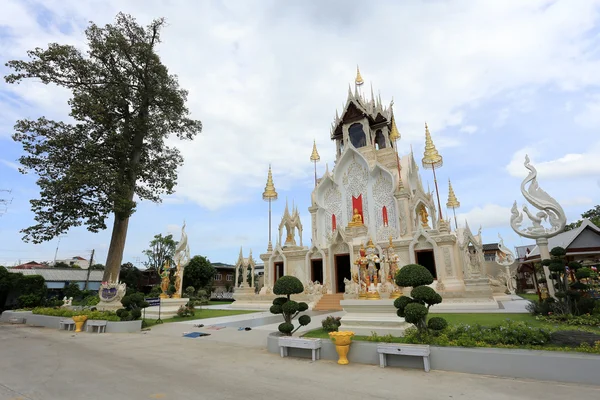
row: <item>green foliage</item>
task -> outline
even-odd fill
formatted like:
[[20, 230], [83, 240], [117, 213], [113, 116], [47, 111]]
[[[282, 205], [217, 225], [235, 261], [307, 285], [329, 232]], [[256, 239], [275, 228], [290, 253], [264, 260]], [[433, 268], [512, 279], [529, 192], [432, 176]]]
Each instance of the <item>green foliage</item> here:
[[173, 258], [177, 244], [173, 237], [172, 233], [163, 237], [162, 234], [157, 234], [150, 242], [150, 248], [142, 252], [148, 257], [148, 261], [143, 263], [147, 268], [158, 272], [168, 261], [173, 267]]
[[74, 282], [71, 282], [65, 289], [64, 295], [68, 298], [78, 299], [82, 297], [82, 292], [80, 289], [78, 284]]
[[148, 295], [149, 298], [154, 298], [159, 297], [162, 292], [160, 285], [156, 285], [155, 287], [154, 285]]
[[322, 320], [322, 328], [327, 332], [334, 332], [338, 331], [340, 326], [341, 326], [341, 317], [337, 317], [329, 316]]
[[433, 289], [427, 286], [419, 286], [412, 289], [411, 295], [413, 299], [429, 306], [441, 303], [442, 301], [441, 295], [440, 295]]
[[182, 317], [194, 316], [195, 314], [195, 310], [193, 306], [189, 302], [185, 305], [180, 306], [177, 312], [177, 316]]
[[140, 281], [143, 275], [141, 271], [131, 263], [128, 262], [121, 265], [120, 270], [119, 280], [124, 283], [125, 283], [128, 291], [133, 290], [138, 290]]
[[[597, 226], [600, 226], [600, 205], [596, 205], [594, 208], [587, 211], [580, 215], [582, 218], [586, 218], [588, 219]], [[575, 229], [581, 225], [583, 221], [579, 220], [570, 224], [567, 224], [564, 230], [566, 231], [570, 230]]]
[[299, 279], [293, 276], [285, 275], [287, 276], [280, 277], [276, 282], [273, 288], [273, 293], [277, 295], [287, 295], [289, 300], [289, 295], [303, 293], [304, 289], [303, 285]]
[[[132, 16], [119, 13], [114, 24], [101, 26], [91, 23], [85, 33], [87, 44], [80, 47], [51, 43], [47, 49], [37, 48], [26, 53], [30, 59], [7, 61], [6, 66], [15, 72], [4, 77], [7, 83], [18, 83], [29, 78], [48, 84], [53, 84], [71, 91], [69, 122], [55, 122], [42, 117], [37, 120], [21, 120], [16, 122], [14, 140], [21, 143], [26, 153], [19, 160], [25, 172], [32, 171], [39, 176], [40, 199], [30, 200], [37, 224], [23, 230], [26, 240], [36, 243], [50, 240], [76, 226], [85, 225], [92, 232], [105, 230], [108, 216], [114, 216], [113, 238], [123, 237], [127, 231], [127, 221], [137, 208], [134, 197], [159, 203], [161, 194], [173, 194], [178, 168], [184, 162], [178, 149], [165, 145], [169, 136], [192, 140], [201, 129], [201, 123], [188, 117], [187, 92], [179, 87], [177, 77], [170, 74], [157, 52], [161, 30], [165, 23], [164, 19], [153, 20], [148, 26], [139, 25]], [[125, 241], [118, 239], [110, 243], [105, 276], [118, 276]]]
[[73, 266], [66, 263], [62, 261], [58, 261], [60, 262], [56, 262], [53, 266], [54, 268], [61, 269], [68, 268], [72, 268]]
[[367, 336], [366, 339], [368, 341], [375, 342], [392, 343], [396, 341], [396, 339], [393, 335], [389, 334], [385, 335], [379, 335], [374, 331], [372, 331], [370, 336]]
[[596, 327], [600, 326], [600, 315], [592, 315], [586, 314], [578, 316], [567, 314], [552, 314], [554, 315], [542, 316], [537, 317], [539, 320], [551, 323], [556, 323], [565, 324], [571, 326], [587, 326]]
[[140, 310], [149, 306], [148, 302], [145, 301], [143, 293], [139, 292], [135, 292], [137, 293], [128, 294], [122, 298], [121, 303], [124, 308], [117, 310], [117, 315], [119, 315], [122, 321], [136, 320], [140, 318], [142, 314]]
[[216, 271], [210, 262], [209, 259], [203, 256], [193, 256], [188, 265], [184, 268], [183, 285], [185, 287], [192, 286], [196, 288], [207, 288], [212, 283]]
[[278, 330], [285, 335], [291, 336], [292, 332], [294, 329], [294, 325], [291, 323], [287, 322], [283, 322], [278, 326]]
[[[295, 331], [292, 321], [299, 313], [308, 310], [308, 305], [304, 302], [299, 303], [289, 299], [290, 295], [288, 292], [286, 297], [279, 297], [274, 299], [269, 311], [273, 314], [282, 314], [285, 322], [279, 325], [279, 331], [285, 335], [291, 335]], [[280, 287], [281, 290], [290, 289], [294, 290], [297, 289], [296, 283], [292, 280], [288, 280], [288, 283], [286, 283]], [[299, 318], [299, 322], [300, 324], [296, 330], [302, 326], [310, 323], [310, 317], [305, 315]], [[296, 279], [302, 288], [302, 285], [298, 279], [294, 277], [288, 277]], [[276, 283], [278, 282], [285, 277], [281, 277]], [[275, 294], [287, 294], [279, 292]]]
[[16, 274], [13, 276], [8, 277], [12, 283], [12, 289], [18, 293], [17, 303], [20, 308], [31, 308], [41, 306], [45, 304], [47, 292], [47, 288], [43, 277], [39, 275], [31, 275], [27, 276], [20, 274]]
[[38, 295], [34, 294], [23, 294], [25, 295], [20, 295], [17, 300], [18, 307], [23, 309], [32, 308], [40, 306], [44, 303], [42, 299]]
[[192, 286], [187, 286], [185, 290], [185, 295], [189, 298], [191, 298], [195, 296], [196, 289]]
[[591, 277], [592, 271], [590, 268], [581, 268], [575, 272], [575, 277], [579, 280], [587, 278]]
[[415, 287], [423, 285], [428, 285], [432, 283], [434, 279], [431, 273], [424, 267], [420, 265], [416, 264], [410, 264], [401, 268], [396, 275], [395, 280], [397, 285], [401, 287]]
[[177, 292], [177, 291], [175, 286], [171, 284], [168, 288], [167, 293], [170, 297]]
[[406, 322], [413, 324], [420, 329], [425, 329], [424, 322], [428, 312], [427, 308], [423, 305], [419, 303], [411, 303], [406, 306], [404, 310], [405, 318]]
[[64, 308], [34, 308], [32, 311], [33, 314], [43, 315], [64, 317], [69, 318], [78, 315], [84, 315], [88, 316], [88, 319], [100, 320], [115, 321], [119, 321], [120, 319], [118, 315], [114, 312], [102, 311], [92, 311], [88, 309], [79, 310], [75, 311], [70, 309]]
[[397, 315], [405, 319], [406, 321], [415, 325], [419, 332], [424, 333], [428, 328], [426, 321], [428, 311], [431, 306], [442, 302], [442, 297], [434, 290], [426, 285], [433, 283], [433, 277], [429, 271], [423, 266], [416, 264], [410, 264], [401, 268], [396, 275], [395, 280], [397, 285], [403, 287], [412, 286], [411, 297], [406, 296], [402, 296], [394, 301], [394, 305], [397, 309]]
[[441, 331], [447, 328], [448, 324], [448, 323], [444, 318], [440, 317], [433, 317], [428, 320], [427, 325], [429, 330], [430, 329], [436, 331]]

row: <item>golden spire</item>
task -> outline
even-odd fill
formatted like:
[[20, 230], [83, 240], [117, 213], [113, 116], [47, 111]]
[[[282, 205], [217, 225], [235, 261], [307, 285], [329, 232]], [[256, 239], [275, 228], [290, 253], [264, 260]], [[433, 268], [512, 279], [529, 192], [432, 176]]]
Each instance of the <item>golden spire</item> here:
[[357, 74], [355, 80], [355, 84], [358, 86], [362, 85], [364, 82], [364, 81], [360, 73], [360, 71], [358, 65], [357, 66]]
[[310, 160], [314, 162], [320, 161], [320, 157], [316, 146], [316, 141], [313, 141], [313, 148]]
[[425, 123], [425, 128], [426, 140], [424, 156], [422, 160], [423, 167], [427, 169], [440, 168], [443, 164], [443, 158], [438, 152], [432, 140], [431, 135], [428, 128], [427, 123]]
[[449, 180], [449, 192], [447, 206], [449, 208], [455, 209], [460, 207], [460, 202], [458, 201], [450, 181], [450, 178]]
[[391, 141], [395, 141], [400, 138], [400, 135], [396, 125], [394, 116], [392, 111], [391, 120], [391, 126], [390, 135], [389, 137]]
[[268, 201], [273, 200], [277, 200], [278, 195], [274, 186], [273, 180], [272, 176], [271, 165], [269, 165], [268, 176], [266, 185], [265, 190], [263, 193], [263, 200]]

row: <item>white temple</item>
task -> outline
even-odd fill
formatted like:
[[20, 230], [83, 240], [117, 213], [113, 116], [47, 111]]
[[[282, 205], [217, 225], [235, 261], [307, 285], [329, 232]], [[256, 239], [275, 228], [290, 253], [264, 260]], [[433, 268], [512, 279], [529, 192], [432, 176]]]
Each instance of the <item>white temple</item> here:
[[[361, 91], [362, 79], [358, 71], [354, 90], [349, 89], [345, 106], [341, 114], [337, 113], [331, 128], [331, 140], [335, 141], [336, 152], [335, 165], [331, 172], [327, 169], [312, 192], [310, 205], [312, 242], [310, 247], [302, 246], [300, 218], [295, 207], [290, 214], [287, 204], [279, 229], [279, 240], [270, 252], [259, 255], [265, 264], [264, 280], [265, 286], [255, 298], [233, 295], [238, 301], [265, 302], [272, 298], [272, 288], [276, 280], [283, 275], [294, 275], [304, 283], [308, 304], [314, 306], [322, 296], [344, 293], [345, 300], [368, 301], [397, 297], [391, 273], [395, 268], [390, 263], [390, 253], [397, 261], [397, 268], [413, 263], [424, 265], [435, 277], [434, 287], [446, 301], [486, 304], [486, 307], [497, 308], [497, 303], [493, 301], [488, 277], [483, 274], [482, 267], [484, 259], [480, 232], [473, 234], [468, 225], [453, 232], [449, 220], [441, 219], [433, 193], [424, 189], [417, 162], [413, 153], [399, 156], [395, 147], [399, 136], [391, 104], [384, 107], [380, 97], [374, 98], [372, 90], [369, 99]], [[431, 151], [441, 160], [426, 126], [426, 159]], [[362, 272], [359, 268], [364, 259], [365, 270], [370, 259], [369, 268], [377, 270], [375, 274]], [[315, 146], [311, 160], [318, 159]], [[282, 243], [282, 228], [286, 229], [285, 241]], [[296, 228], [300, 234], [300, 241], [295, 240]], [[363, 289], [371, 293], [368, 298], [362, 294]]]

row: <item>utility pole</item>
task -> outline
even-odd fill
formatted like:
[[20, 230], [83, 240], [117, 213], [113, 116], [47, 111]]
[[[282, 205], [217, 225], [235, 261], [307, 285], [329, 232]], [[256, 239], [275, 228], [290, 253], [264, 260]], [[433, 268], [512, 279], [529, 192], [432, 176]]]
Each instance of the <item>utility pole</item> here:
[[84, 290], [88, 290], [89, 279], [91, 270], [93, 263], [93, 261], [95, 250], [94, 248], [91, 253], [91, 255], [87, 272], [87, 275], [85, 283]]

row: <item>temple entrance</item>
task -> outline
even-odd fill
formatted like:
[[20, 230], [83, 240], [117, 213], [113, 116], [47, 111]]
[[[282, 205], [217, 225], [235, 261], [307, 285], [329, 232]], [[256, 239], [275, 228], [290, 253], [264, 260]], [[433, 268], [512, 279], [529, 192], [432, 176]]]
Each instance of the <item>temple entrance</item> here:
[[417, 264], [421, 265], [428, 269], [435, 279], [437, 279], [436, 267], [435, 263], [434, 250], [417, 250], [415, 252], [416, 260]]
[[314, 259], [312, 260], [311, 261], [311, 281], [314, 282], [318, 281], [319, 283], [323, 284], [323, 260], [321, 259]]
[[275, 262], [274, 265], [274, 279], [273, 284], [281, 277], [284, 275], [284, 263], [282, 262]]
[[335, 255], [335, 273], [336, 293], [345, 293], [345, 286], [344, 279], [351, 279], [351, 271], [350, 254], [344, 254], [342, 255]]

